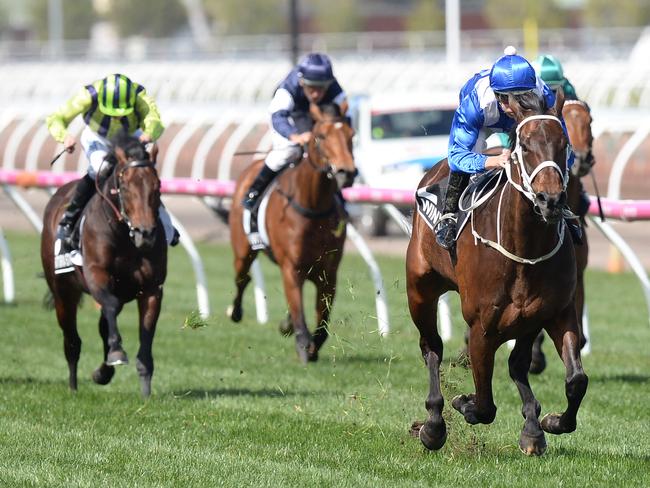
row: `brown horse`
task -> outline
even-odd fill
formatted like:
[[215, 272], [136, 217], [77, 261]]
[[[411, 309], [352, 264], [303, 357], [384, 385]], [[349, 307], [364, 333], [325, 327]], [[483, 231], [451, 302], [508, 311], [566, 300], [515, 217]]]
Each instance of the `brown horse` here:
[[[580, 178], [588, 174], [595, 163], [592, 150], [593, 138], [591, 127], [592, 120], [589, 108], [584, 102], [576, 100], [569, 100], [564, 103], [562, 112], [571, 144], [575, 155], [575, 160], [571, 172], [567, 189], [567, 203], [572, 212], [576, 214], [580, 214], [581, 196], [581, 187]], [[584, 273], [588, 263], [589, 247], [586, 230], [586, 222], [583, 216], [579, 218], [582, 229], [582, 244], [575, 244], [575, 249], [577, 272], [576, 295], [576, 308], [579, 327], [581, 349], [586, 343], [586, 338], [583, 332], [583, 315], [585, 299], [584, 280]], [[545, 334], [541, 333], [534, 342], [530, 373], [540, 374], [545, 368], [546, 362], [541, 346]]]
[[[560, 93], [554, 107], [547, 111], [543, 101], [531, 94], [518, 100], [511, 95], [509, 101], [517, 125], [513, 160], [504, 170], [509, 182], [497, 190], [498, 198], [492, 198], [473, 211], [473, 232], [469, 224], [458, 240], [455, 253], [449, 253], [436, 244], [435, 237], [418, 213], [414, 214], [413, 231], [407, 252], [407, 293], [411, 316], [420, 333], [420, 348], [430, 375], [429, 394], [425, 403], [430, 417], [423, 423], [414, 423], [413, 428], [428, 449], [439, 449], [445, 444], [447, 433], [442, 413], [444, 401], [441, 393], [439, 367], [442, 359], [443, 345], [437, 330], [436, 317], [438, 297], [448, 289], [460, 292], [462, 313], [470, 328], [469, 352], [476, 393], [454, 397], [451, 404], [470, 424], [491, 423], [496, 415], [491, 386], [495, 352], [506, 340], [517, 339], [509, 358], [509, 372], [520, 393], [525, 421], [518, 446], [527, 454], [542, 454], [546, 447], [544, 431], [555, 434], [571, 432], [576, 429], [576, 416], [588, 382], [581, 363], [575, 301], [576, 269], [573, 245], [564, 227], [562, 210], [566, 197], [567, 140], [559, 120], [564, 100]], [[539, 422], [540, 406], [527, 382], [533, 341], [543, 327], [549, 333], [566, 367], [566, 391], [568, 406], [563, 414], [548, 414]], [[427, 172], [420, 184], [421, 188], [442, 180], [448, 176], [448, 163], [444, 160]]]
[[[325, 105], [321, 107], [311, 104], [310, 113], [315, 123], [305, 156], [299, 163], [283, 172], [277, 179], [277, 184], [269, 197], [265, 221], [270, 247], [268, 255], [281, 269], [291, 324], [296, 336], [296, 348], [302, 362], [317, 361], [319, 349], [328, 337], [328, 321], [336, 289], [337, 270], [341, 259], [346, 236], [345, 227], [346, 218], [342, 203], [337, 196], [339, 188], [352, 185], [356, 171], [351, 150], [352, 129], [341, 115], [338, 105]], [[242, 317], [242, 296], [250, 279], [249, 268], [259, 252], [251, 249], [242, 224], [243, 209], [241, 203], [245, 192], [264, 161], [258, 161], [245, 170], [237, 181], [229, 220], [234, 257], [236, 296], [228, 312], [233, 321], [238, 322]], [[305, 280], [311, 280], [316, 286], [316, 328], [312, 338], [305, 322], [302, 291]]]
[[73, 273], [54, 274], [54, 245], [57, 225], [73, 191], [73, 182], [61, 187], [50, 200], [45, 209], [41, 245], [41, 257], [46, 279], [53, 296], [57, 319], [64, 336], [64, 350], [69, 369], [69, 385], [72, 390], [77, 390], [77, 367], [82, 343], [77, 330], [77, 309], [83, 291], [89, 293], [101, 307], [99, 330], [104, 346], [104, 361], [91, 375], [95, 383], [103, 385], [110, 383], [115, 371], [114, 366], [128, 363], [117, 325], [117, 316], [126, 302], [137, 299], [139, 312], [140, 342], [136, 365], [140, 377], [142, 394], [149, 397], [154, 369], [152, 346], [157, 321], [159, 316], [166, 274], [167, 250], [163, 228], [158, 218], [158, 211], [160, 204], [160, 183], [155, 166], [141, 143], [135, 138], [125, 136], [115, 141], [114, 152], [115, 166], [112, 174], [89, 202], [84, 211], [80, 242], [83, 253], [83, 267], [77, 267]]

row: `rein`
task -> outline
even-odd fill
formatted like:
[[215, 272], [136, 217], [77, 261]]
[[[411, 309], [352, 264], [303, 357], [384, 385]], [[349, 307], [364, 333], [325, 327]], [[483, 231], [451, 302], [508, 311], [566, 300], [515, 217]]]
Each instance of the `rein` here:
[[[471, 197], [471, 204], [466, 208], [458, 208], [463, 211], [471, 212], [471, 229], [476, 245], [478, 241], [496, 250], [508, 258], [518, 263], [533, 265], [546, 260], [555, 255], [561, 247], [564, 240], [566, 224], [563, 217], [559, 222], [557, 231], [558, 241], [554, 248], [547, 254], [534, 258], [520, 257], [504, 248], [501, 243], [501, 208], [506, 186], [502, 188], [496, 216], [497, 238], [496, 242], [481, 236], [476, 230], [474, 224], [474, 214], [473, 210], [482, 205], [494, 194], [500, 184], [504, 173], [509, 184], [533, 203], [534, 211], [539, 214], [535, 193], [532, 188], [532, 182], [542, 169], [549, 168], [555, 169], [562, 178], [564, 192], [566, 189], [569, 177], [568, 172], [568, 163], [570, 155], [570, 148], [567, 144], [567, 170], [563, 171], [554, 161], [544, 161], [534, 169], [530, 175], [526, 172], [519, 136], [520, 129], [526, 123], [533, 120], [555, 120], [561, 125], [560, 119], [551, 115], [534, 115], [525, 118], [519, 123], [516, 129], [516, 140], [515, 149], [511, 158], [513, 163], [518, 165], [518, 169], [521, 175], [522, 185], [513, 180], [511, 164], [506, 165], [503, 171], [499, 171], [497, 184], [486, 195], [477, 195], [475, 190]], [[460, 197], [461, 203], [467, 192], [467, 188]], [[571, 212], [564, 218], [576, 218]]]

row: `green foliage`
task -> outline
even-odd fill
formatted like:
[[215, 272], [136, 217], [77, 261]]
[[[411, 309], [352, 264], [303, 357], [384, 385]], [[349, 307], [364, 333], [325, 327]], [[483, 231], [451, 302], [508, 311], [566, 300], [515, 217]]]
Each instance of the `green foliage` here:
[[[98, 16], [95, 11], [93, 5], [93, 0], [62, 0], [64, 32], [64, 39], [71, 40], [81, 40], [89, 38], [92, 25], [98, 20]], [[37, 36], [42, 39], [48, 39], [48, 0], [30, 0], [30, 11], [34, 29]]]
[[288, 8], [288, 0], [248, 0], [244, 3], [240, 0], [203, 0], [205, 8], [214, 21], [217, 34], [222, 35], [244, 35], [267, 34], [285, 33], [289, 31]]
[[439, 4], [430, 0], [419, 0], [407, 17], [407, 29], [411, 31], [421, 31], [444, 30], [445, 26], [445, 14], [444, 9], [440, 8]]
[[351, 2], [348, 0], [315, 0], [309, 4], [314, 10], [314, 19], [318, 31], [323, 33], [336, 32], [358, 32], [361, 26], [359, 11], [359, 2]]
[[548, 1], [528, 0], [486, 0], [484, 10], [490, 24], [493, 28], [504, 29], [518, 29], [522, 28], [526, 19], [534, 19], [537, 23], [539, 28], [554, 28], [567, 27], [569, 18], [563, 10], [553, 2]]
[[644, 26], [650, 24], [650, 3], [646, 1], [630, 0], [619, 0], [615, 2], [604, 0], [587, 0], [585, 7], [585, 18], [588, 25], [596, 27], [640, 26]]
[[131, 36], [138, 35], [148, 37], [169, 37], [173, 35], [187, 23], [186, 11], [179, 0], [157, 0], [153, 2], [126, 0], [112, 0], [112, 5], [106, 16], [116, 27], [121, 36]]
[[[209, 281], [212, 316], [209, 327], [187, 332], [178, 327], [196, 304], [195, 289], [190, 282], [188, 257], [178, 247], [170, 250], [169, 273], [153, 351], [156, 361], [152, 398], [142, 401], [135, 366], [119, 366], [110, 386], [94, 385], [89, 373], [100, 364], [103, 352], [97, 328], [98, 312], [91, 300], [86, 300], [79, 313], [79, 332], [83, 342], [79, 371], [79, 391], [72, 395], [67, 388], [67, 367], [54, 311], [39, 307], [45, 284], [39, 274], [38, 239], [35, 235], [7, 233], [15, 264], [17, 305], [0, 307], [3, 338], [0, 344], [0, 486], [119, 486], [234, 486], [334, 486], [341, 487], [500, 486], [647, 486], [650, 440], [647, 434], [650, 415], [650, 333], [643, 297], [633, 274], [611, 275], [591, 270], [587, 275], [587, 296], [594, 352], [582, 360], [591, 381], [580, 411], [576, 433], [547, 437], [548, 452], [539, 459], [526, 458], [516, 447], [522, 425], [520, 397], [508, 375], [506, 346], [497, 352], [493, 384], [498, 413], [494, 424], [469, 426], [449, 404], [454, 394], [472, 392], [471, 372], [452, 361], [461, 345], [462, 329], [457, 300], [452, 299], [454, 338], [445, 345], [442, 380], [449, 437], [441, 452], [429, 453], [407, 433], [412, 420], [424, 418], [428, 379], [420, 354], [417, 333], [406, 308], [403, 258], [378, 257], [390, 306], [391, 334], [382, 340], [377, 334], [372, 286], [362, 259], [354, 254], [345, 254], [340, 271], [330, 336], [317, 363], [302, 367], [297, 360], [293, 338], [282, 338], [275, 326], [286, 310], [279, 271], [263, 257], [271, 324], [259, 325], [255, 320], [252, 288], [246, 291], [243, 322], [232, 324], [223, 313], [234, 295], [234, 279], [228, 246], [198, 245]], [[560, 411], [566, 406], [563, 365], [547, 339], [548, 371], [530, 381], [544, 413]], [[134, 363], [138, 342], [136, 306], [131, 302], [118, 319], [125, 349]], [[305, 299], [307, 319], [313, 330], [313, 288]]]

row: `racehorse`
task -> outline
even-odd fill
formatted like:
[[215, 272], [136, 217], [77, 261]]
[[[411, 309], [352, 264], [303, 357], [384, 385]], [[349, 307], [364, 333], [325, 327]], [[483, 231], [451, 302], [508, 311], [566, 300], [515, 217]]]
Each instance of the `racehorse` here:
[[[593, 138], [591, 127], [592, 120], [589, 108], [584, 102], [577, 100], [566, 100], [562, 112], [571, 144], [575, 155], [575, 162], [572, 168], [567, 189], [567, 204], [574, 214], [580, 214], [581, 196], [581, 188], [580, 179], [588, 174], [595, 163], [592, 150]], [[580, 216], [580, 222], [582, 229], [582, 244], [575, 244], [575, 250], [577, 270], [576, 299], [576, 307], [579, 327], [581, 334], [580, 344], [582, 349], [586, 343], [586, 338], [583, 332], [583, 315], [585, 299], [584, 280], [584, 274], [588, 261], [589, 247], [586, 230], [586, 220]], [[546, 362], [541, 347], [544, 336], [541, 332], [536, 339], [533, 346], [533, 357], [531, 362], [530, 373], [540, 374], [545, 368]]]
[[87, 205], [82, 216], [80, 243], [83, 254], [83, 266], [76, 266], [74, 273], [54, 274], [54, 246], [57, 225], [72, 194], [74, 182], [64, 185], [53, 195], [45, 209], [41, 242], [41, 257], [47, 283], [53, 296], [57, 319], [64, 335], [64, 350], [69, 370], [69, 386], [73, 391], [77, 390], [77, 366], [81, 349], [81, 341], [77, 329], [77, 309], [83, 292], [89, 293], [101, 307], [99, 330], [104, 346], [104, 360], [91, 376], [96, 384], [107, 385], [115, 373], [115, 366], [128, 363], [117, 324], [117, 317], [125, 303], [137, 299], [139, 314], [140, 346], [137, 356], [136, 367], [139, 374], [143, 396], [150, 396], [154, 367], [152, 344], [162, 301], [167, 262], [167, 248], [163, 228], [157, 214], [161, 204], [159, 180], [155, 165], [138, 139], [124, 135], [115, 139], [112, 156], [115, 160], [113, 171]]
[[[265, 221], [269, 243], [268, 255], [281, 269], [286, 299], [288, 303], [290, 326], [296, 337], [296, 349], [302, 362], [317, 361], [319, 350], [328, 336], [328, 323], [336, 288], [337, 271], [342, 255], [346, 234], [346, 216], [342, 201], [339, 197], [340, 188], [352, 185], [356, 172], [351, 147], [353, 130], [341, 115], [339, 107], [334, 104], [319, 106], [312, 104], [309, 110], [314, 124], [306, 152], [301, 161], [278, 176], [276, 185], [269, 195]], [[238, 322], [242, 319], [242, 296], [250, 280], [249, 269], [259, 251], [251, 249], [242, 224], [243, 209], [241, 203], [245, 192], [264, 161], [257, 161], [244, 171], [237, 182], [229, 219], [237, 292], [228, 314], [233, 321]], [[306, 279], [312, 281], [316, 287], [316, 328], [312, 338], [306, 324], [303, 308], [303, 286]]]
[[[534, 94], [508, 97], [515, 123], [513, 158], [503, 171], [508, 181], [498, 189], [495, 196], [472, 211], [473, 226], [460, 234], [454, 253], [450, 253], [436, 244], [435, 237], [418, 213], [414, 213], [413, 230], [407, 252], [407, 295], [411, 316], [420, 333], [420, 348], [430, 376], [429, 393], [425, 403], [430, 417], [423, 423], [415, 422], [412, 429], [428, 449], [440, 449], [446, 441], [447, 432], [442, 413], [444, 401], [440, 387], [440, 366], [444, 346], [437, 330], [436, 317], [438, 297], [452, 288], [460, 293], [462, 313], [470, 329], [469, 352], [476, 393], [454, 397], [451, 404], [470, 424], [491, 423], [496, 415], [491, 386], [495, 352], [506, 340], [517, 339], [509, 358], [509, 372], [519, 391], [525, 423], [520, 436], [519, 447], [526, 454], [542, 455], [546, 448], [545, 432], [558, 434], [575, 431], [577, 413], [588, 384], [581, 362], [575, 302], [576, 270], [574, 249], [565, 227], [562, 211], [566, 198], [568, 142], [559, 119], [564, 99], [560, 92], [554, 106], [549, 109]], [[549, 333], [566, 367], [566, 393], [568, 405], [563, 414], [547, 414], [540, 423], [538, 419], [541, 408], [529, 385], [528, 376], [533, 341], [542, 328]], [[448, 163], [444, 160], [427, 172], [420, 183], [420, 188], [442, 180], [448, 176]]]

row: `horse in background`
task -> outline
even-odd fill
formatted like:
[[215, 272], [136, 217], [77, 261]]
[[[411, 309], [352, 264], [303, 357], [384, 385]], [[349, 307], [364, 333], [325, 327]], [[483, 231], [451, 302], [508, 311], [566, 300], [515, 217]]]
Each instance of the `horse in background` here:
[[[412, 319], [420, 333], [420, 348], [429, 373], [429, 392], [425, 404], [430, 417], [423, 423], [415, 422], [412, 429], [428, 449], [440, 449], [446, 441], [447, 431], [442, 413], [444, 402], [440, 386], [440, 364], [442, 360], [443, 344], [437, 329], [437, 304], [439, 296], [450, 289], [460, 293], [463, 316], [470, 327], [469, 352], [476, 393], [454, 397], [451, 404], [470, 424], [491, 423], [497, 414], [491, 387], [495, 353], [498, 347], [510, 339], [517, 340], [509, 358], [509, 372], [519, 391], [525, 421], [518, 445], [525, 454], [542, 455], [547, 447], [544, 432], [555, 434], [572, 432], [576, 429], [577, 413], [588, 384], [580, 359], [580, 337], [575, 306], [576, 262], [573, 244], [565, 228], [563, 210], [566, 200], [568, 142], [560, 121], [564, 99], [561, 93], [549, 111], [537, 97], [508, 98], [517, 126], [513, 161], [503, 171], [509, 180], [495, 191], [496, 196], [473, 210], [473, 232], [466, 228], [458, 239], [455, 252], [450, 253], [436, 244], [435, 237], [418, 212], [414, 214], [413, 230], [407, 252], [406, 274], [408, 303]], [[566, 368], [565, 390], [568, 404], [564, 413], [547, 415], [539, 422], [541, 408], [531, 389], [528, 378], [533, 342], [542, 328], [549, 333]], [[419, 185], [424, 187], [447, 178], [449, 170], [447, 161], [443, 160], [427, 172]]]
[[61, 186], [49, 201], [45, 209], [41, 239], [41, 258], [47, 284], [53, 296], [57, 319], [64, 335], [64, 350], [69, 370], [69, 386], [73, 391], [77, 390], [77, 367], [82, 343], [77, 330], [77, 312], [82, 293], [89, 293], [100, 306], [99, 332], [104, 346], [104, 360], [91, 376], [96, 384], [107, 385], [115, 374], [115, 366], [129, 363], [117, 325], [117, 317], [126, 302], [137, 299], [139, 314], [140, 344], [136, 364], [140, 378], [142, 395], [146, 397], [151, 394], [151, 380], [154, 370], [152, 345], [161, 306], [167, 263], [167, 247], [163, 228], [158, 216], [158, 211], [161, 204], [159, 179], [154, 162], [138, 139], [127, 135], [120, 135], [113, 143], [112, 155], [116, 162], [112, 173], [88, 203], [82, 215], [80, 243], [83, 256], [83, 266], [76, 266], [74, 273], [54, 274], [54, 247], [57, 225], [72, 194], [74, 182]]
[[[274, 186], [270, 187], [264, 222], [268, 236], [268, 247], [264, 252], [280, 267], [289, 313], [286, 333], [294, 332], [299, 359], [304, 363], [318, 360], [318, 352], [328, 336], [328, 322], [336, 290], [337, 271], [342, 257], [346, 233], [347, 216], [340, 195], [340, 189], [352, 185], [356, 172], [351, 147], [353, 131], [337, 104], [318, 105], [311, 104], [310, 114], [314, 122], [311, 139], [302, 160], [279, 175]], [[248, 187], [264, 162], [259, 160], [247, 168], [238, 179], [229, 218], [231, 241], [234, 257], [236, 296], [227, 313], [235, 323], [242, 319], [242, 299], [244, 291], [250, 280], [249, 269], [258, 254], [258, 250], [252, 250], [243, 226], [243, 209], [241, 202]], [[313, 337], [306, 325], [303, 303], [303, 285], [307, 279], [316, 285], [316, 328]]]

